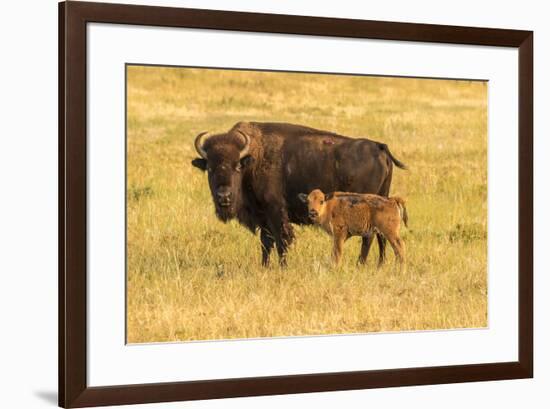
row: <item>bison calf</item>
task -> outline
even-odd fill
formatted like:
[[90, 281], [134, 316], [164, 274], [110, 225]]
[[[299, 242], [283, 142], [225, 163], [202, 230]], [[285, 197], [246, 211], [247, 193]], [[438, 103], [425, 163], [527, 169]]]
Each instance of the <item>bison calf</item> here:
[[380, 233], [390, 242], [400, 266], [402, 272], [404, 268], [405, 258], [405, 245], [399, 235], [401, 219], [407, 227], [408, 218], [404, 200], [399, 197], [386, 198], [375, 194], [363, 194], [344, 192], [335, 192], [327, 195], [317, 188], [308, 195], [303, 193], [299, 194], [300, 200], [308, 205], [309, 216], [313, 223], [321, 226], [329, 235], [333, 236], [333, 260], [337, 266], [340, 261], [344, 242], [350, 237], [355, 236], [367, 237], [375, 232]]

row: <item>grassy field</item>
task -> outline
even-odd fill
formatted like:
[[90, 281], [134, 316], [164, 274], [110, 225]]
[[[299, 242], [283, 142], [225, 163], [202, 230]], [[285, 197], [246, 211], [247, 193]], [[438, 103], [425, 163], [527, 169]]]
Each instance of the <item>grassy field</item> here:
[[[171, 341], [481, 327], [487, 326], [487, 283], [486, 264], [487, 242], [487, 83], [477, 82], [292, 74], [130, 66], [128, 70], [127, 199], [128, 236], [127, 331], [129, 343]], [[389, 245], [387, 266], [376, 270], [377, 248], [373, 245], [367, 266], [356, 266], [361, 240], [353, 237], [345, 245], [342, 267], [335, 269], [330, 264], [331, 238], [313, 227], [296, 227], [297, 240], [289, 252], [288, 269], [279, 268], [274, 257], [271, 268], [261, 268], [259, 239], [234, 222], [225, 225], [216, 219], [205, 175], [189, 164], [196, 155], [192, 140], [201, 131], [223, 132], [240, 120], [291, 122], [359, 137], [363, 136], [389, 144], [393, 154], [410, 167], [409, 171], [394, 169], [392, 192], [408, 198], [409, 228], [402, 230], [408, 253], [407, 274], [399, 274], [393, 263], [394, 256]]]

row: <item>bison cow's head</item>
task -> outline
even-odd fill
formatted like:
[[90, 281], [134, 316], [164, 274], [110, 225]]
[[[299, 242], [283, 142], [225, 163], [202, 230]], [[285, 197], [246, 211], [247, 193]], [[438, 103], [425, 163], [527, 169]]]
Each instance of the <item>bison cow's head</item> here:
[[250, 147], [250, 137], [239, 129], [229, 133], [215, 135], [207, 137], [208, 132], [200, 133], [195, 140], [195, 148], [200, 157], [193, 160], [192, 165], [208, 173], [208, 179], [211, 192], [218, 218], [225, 222], [236, 216], [239, 208], [242, 204], [242, 184], [243, 174], [252, 161], [252, 157], [249, 153]]

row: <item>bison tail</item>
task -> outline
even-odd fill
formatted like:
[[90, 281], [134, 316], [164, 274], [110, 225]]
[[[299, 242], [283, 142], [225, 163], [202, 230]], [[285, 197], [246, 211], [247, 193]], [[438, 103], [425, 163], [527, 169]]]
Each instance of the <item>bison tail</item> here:
[[396, 196], [395, 196], [390, 199], [393, 199], [396, 203], [400, 212], [401, 217], [406, 227], [408, 227], [408, 215], [404, 199], [400, 197]]
[[394, 157], [386, 144], [380, 144], [381, 149], [385, 151], [388, 155], [392, 162], [399, 168], [406, 170], [408, 169], [407, 165], [406, 165]]

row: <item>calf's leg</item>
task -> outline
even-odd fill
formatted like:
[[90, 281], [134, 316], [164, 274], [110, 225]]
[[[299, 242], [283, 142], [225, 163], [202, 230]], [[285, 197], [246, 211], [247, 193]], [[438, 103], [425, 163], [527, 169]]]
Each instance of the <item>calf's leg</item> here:
[[334, 232], [333, 241], [333, 255], [332, 253], [333, 263], [337, 266], [341, 265], [340, 264], [341, 258], [343, 250], [343, 245], [346, 239], [346, 234], [343, 232]]
[[404, 273], [406, 270], [406, 266], [405, 245], [403, 240], [398, 236], [389, 236], [388, 239], [396, 256], [396, 260], [399, 264], [400, 268], [400, 272]]

